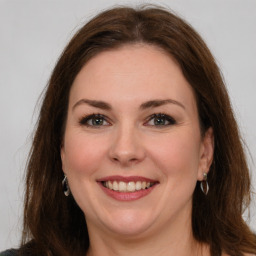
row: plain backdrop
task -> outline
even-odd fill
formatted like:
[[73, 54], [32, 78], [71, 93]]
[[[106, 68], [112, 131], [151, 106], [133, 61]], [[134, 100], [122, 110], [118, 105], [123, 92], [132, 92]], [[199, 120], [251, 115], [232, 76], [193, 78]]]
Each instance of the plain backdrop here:
[[[31, 135], [37, 118], [39, 106], [38, 99], [47, 82], [58, 57], [66, 44], [77, 29], [89, 19], [93, 17], [97, 12], [117, 4], [128, 4], [134, 6], [146, 2], [141, 1], [93, 0], [95, 1], [57, 0], [47, 1], [33, 0], [29, 1], [25, 0], [0, 0], [0, 153], [0, 251], [12, 247], [18, 246], [20, 238], [22, 221], [22, 209], [24, 174], [26, 159], [31, 143]], [[253, 185], [256, 185], [255, 166], [252, 162], [256, 160], [256, 102], [255, 98], [256, 90], [256, 0], [169, 0], [164, 1], [147, 1], [147, 3], [156, 3], [170, 8], [187, 20], [204, 38], [215, 57], [223, 73], [230, 95], [233, 106], [245, 141], [251, 154], [247, 153], [253, 178]], [[256, 230], [256, 209], [252, 207], [250, 217], [244, 215], [252, 229]]]

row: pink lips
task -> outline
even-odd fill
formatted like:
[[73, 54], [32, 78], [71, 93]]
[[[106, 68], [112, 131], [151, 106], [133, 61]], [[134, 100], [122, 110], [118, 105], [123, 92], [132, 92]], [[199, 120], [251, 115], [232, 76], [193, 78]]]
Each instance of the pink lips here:
[[[137, 200], [148, 195], [156, 186], [159, 182], [158, 181], [139, 176], [131, 176], [127, 177], [121, 176], [107, 176], [109, 177], [105, 177], [98, 180], [97, 181], [100, 186], [105, 193], [116, 200], [123, 201], [128, 201]], [[143, 181], [147, 182], [154, 183], [154, 185], [146, 189], [143, 189], [132, 192], [122, 192], [113, 190], [106, 187], [102, 184], [107, 181], [111, 181], [113, 182], [115, 181], [120, 182], [122, 181], [127, 183], [130, 182], [135, 182], [139, 181], [143, 182]]]
[[139, 176], [131, 176], [127, 177], [121, 176], [108, 176], [97, 180], [98, 182], [109, 181], [123, 181], [125, 182], [136, 181], [134, 182], [138, 181], [142, 181], [151, 182], [158, 183], [156, 182], [158, 181], [147, 178]]

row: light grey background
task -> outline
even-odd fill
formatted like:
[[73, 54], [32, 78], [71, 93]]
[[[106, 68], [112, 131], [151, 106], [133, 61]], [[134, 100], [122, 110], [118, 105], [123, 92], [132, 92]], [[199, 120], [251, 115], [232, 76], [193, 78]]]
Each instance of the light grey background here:
[[[27, 156], [31, 142], [31, 135], [38, 112], [37, 100], [47, 81], [59, 55], [68, 41], [76, 30], [87, 20], [91, 18], [99, 11], [115, 4], [125, 4], [136, 5], [145, 1], [132, 1], [98, 0], [90, 1], [58, 0], [46, 1], [33, 0], [29, 1], [23, 0], [0, 0], [0, 137], [0, 251], [7, 248], [18, 246], [21, 232], [22, 216], [23, 184], [24, 170]], [[207, 42], [223, 72], [234, 108], [241, 127], [241, 131], [251, 153], [250, 165], [253, 176], [253, 184], [256, 184], [255, 166], [252, 162], [256, 160], [256, 102], [255, 98], [256, 88], [256, 0], [167, 0], [165, 1], [146, 1], [152, 3], [158, 3], [171, 8], [191, 23]], [[252, 207], [251, 216], [249, 222], [252, 229], [256, 230], [256, 210]]]

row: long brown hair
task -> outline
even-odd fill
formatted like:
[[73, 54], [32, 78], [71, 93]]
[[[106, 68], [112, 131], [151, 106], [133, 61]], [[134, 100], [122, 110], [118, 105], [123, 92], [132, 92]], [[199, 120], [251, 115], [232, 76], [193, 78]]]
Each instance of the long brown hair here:
[[240, 256], [243, 252], [256, 253], [256, 240], [254, 235], [249, 229], [242, 217], [243, 210], [247, 207], [250, 201], [250, 183], [249, 174], [243, 147], [228, 95], [219, 70], [209, 50], [199, 35], [186, 22], [169, 11], [159, 7], [151, 7], [147, 6], [136, 9], [125, 7], [114, 8], [101, 13], [81, 28], [74, 36], [62, 54], [52, 74], [44, 97], [27, 168], [25, 207], [24, 208], [24, 228], [21, 252], [29, 252], [33, 255], [78, 255], [84, 255], [89, 247], [89, 241], [84, 214], [77, 205], [72, 196], [66, 198], [63, 193], [61, 184], [63, 176], [60, 154], [60, 149], [65, 128], [69, 94], [74, 79], [86, 62], [100, 52], [127, 44], [143, 43], [157, 46], [163, 49], [177, 61], [185, 77], [195, 92], [199, 112], [202, 135], [207, 128], [212, 127], [214, 131], [215, 143], [214, 160], [208, 176], [210, 190], [207, 196], [203, 194], [197, 184], [193, 197], [192, 221], [193, 235], [197, 241], [209, 244], [212, 256], [221, 255], [221, 251], [234, 256]]

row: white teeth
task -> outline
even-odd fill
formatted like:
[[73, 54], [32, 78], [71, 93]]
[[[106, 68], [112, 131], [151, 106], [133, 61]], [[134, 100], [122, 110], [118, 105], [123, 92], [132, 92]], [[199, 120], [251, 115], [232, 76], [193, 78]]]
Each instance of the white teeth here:
[[109, 181], [107, 182], [108, 186], [109, 189], [113, 189], [113, 184]]
[[119, 182], [119, 191], [124, 192], [126, 191], [126, 187], [127, 187], [125, 182], [121, 182], [123, 181]]
[[127, 183], [123, 181], [107, 181], [102, 184], [107, 188], [115, 191], [122, 192], [133, 192], [146, 189], [149, 188], [155, 184], [153, 183], [152, 183], [144, 181], [137, 181], [136, 183], [133, 181], [131, 181]]
[[141, 182], [139, 181], [137, 181], [136, 184], [136, 190], [141, 190], [142, 186]]
[[136, 191], [135, 190], [135, 182], [128, 182], [127, 187], [127, 191], [132, 192]]
[[119, 187], [117, 181], [114, 181], [113, 184], [113, 190], [118, 191], [119, 189]]

